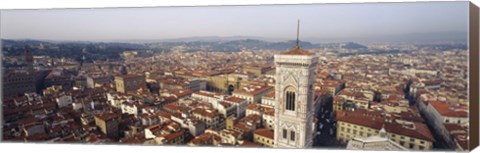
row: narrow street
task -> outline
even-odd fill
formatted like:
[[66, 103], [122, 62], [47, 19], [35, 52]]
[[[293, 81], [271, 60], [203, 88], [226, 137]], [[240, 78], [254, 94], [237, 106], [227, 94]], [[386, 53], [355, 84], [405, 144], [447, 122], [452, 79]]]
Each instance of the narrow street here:
[[316, 116], [319, 122], [315, 136], [313, 144], [313, 147], [318, 148], [345, 148], [345, 145], [342, 144], [336, 140], [336, 127], [333, 125], [335, 124], [334, 119], [334, 113], [332, 113], [332, 108], [333, 98], [329, 98], [322, 107], [321, 105], [320, 107], [320, 111], [317, 116]]

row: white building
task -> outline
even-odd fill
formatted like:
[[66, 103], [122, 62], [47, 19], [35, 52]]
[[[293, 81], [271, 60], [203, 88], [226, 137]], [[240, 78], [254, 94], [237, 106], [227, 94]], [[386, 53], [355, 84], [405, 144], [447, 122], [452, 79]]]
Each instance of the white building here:
[[[240, 118], [245, 116], [245, 113], [247, 105], [247, 101], [244, 99], [239, 98], [231, 96], [226, 96], [221, 94], [205, 91], [201, 91], [197, 92], [194, 92], [192, 95], [193, 98], [197, 98], [203, 101], [211, 103], [214, 107], [222, 102], [225, 102], [231, 105], [235, 108], [235, 110], [234, 114], [238, 117]], [[225, 112], [230, 109], [228, 106], [226, 110], [225, 108]], [[231, 114], [227, 113], [224, 113], [224, 114], [228, 114], [227, 116]]]
[[318, 61], [318, 56], [311, 52], [300, 49], [297, 41], [297, 46], [293, 50], [274, 55], [276, 70], [276, 83], [275, 87], [276, 97], [275, 111], [274, 138], [274, 147], [289, 148], [308, 148], [312, 146], [313, 138], [313, 129], [314, 109], [313, 104], [314, 98], [313, 89], [313, 85], [315, 81], [316, 73], [316, 68]]
[[352, 150], [366, 150], [387, 151], [407, 151], [408, 149], [391, 140], [387, 137], [387, 134], [384, 128], [382, 128], [379, 133], [379, 135], [376, 135], [364, 138], [359, 138], [355, 137], [350, 140], [347, 144], [347, 149]]
[[275, 103], [275, 92], [270, 92], [272, 93], [269, 93], [263, 96], [261, 100], [261, 103], [262, 105], [274, 107]]
[[426, 107], [423, 111], [427, 119], [435, 128], [434, 128], [437, 133], [440, 133], [443, 138], [452, 148], [456, 147], [453, 139], [451, 139], [451, 134], [445, 126], [445, 124], [457, 124], [460, 126], [468, 126], [469, 122], [468, 113], [468, 106], [464, 106], [460, 104], [456, 103], [451, 103], [439, 101], [428, 101]]
[[72, 96], [68, 95], [62, 95], [60, 96], [55, 99], [58, 106], [58, 107], [62, 108], [60, 107], [65, 107], [72, 104], [73, 101]]
[[273, 89], [272, 87], [264, 85], [250, 85], [245, 87], [244, 87], [239, 90], [235, 90], [232, 94], [233, 96], [247, 100], [249, 104], [253, 104], [260, 103], [263, 96], [272, 91]]

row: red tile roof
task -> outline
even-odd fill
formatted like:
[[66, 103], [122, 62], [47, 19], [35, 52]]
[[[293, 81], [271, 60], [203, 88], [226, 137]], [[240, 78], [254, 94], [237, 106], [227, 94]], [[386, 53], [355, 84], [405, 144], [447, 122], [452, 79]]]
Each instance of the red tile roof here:
[[239, 90], [234, 91], [233, 93], [236, 94], [252, 95], [256, 95], [261, 93], [267, 90], [269, 90], [273, 88], [269, 86], [260, 85], [256, 86], [258, 85], [250, 85], [252, 86], [247, 86], [246, 89], [243, 88]]
[[449, 104], [445, 102], [435, 101], [430, 101], [430, 103], [429, 104], [433, 106], [442, 116], [455, 117], [468, 117], [468, 109], [465, 108], [461, 106], [454, 106]]
[[353, 113], [345, 111], [337, 111], [337, 121], [340, 121], [349, 123], [359, 125], [376, 129], [380, 130], [382, 127], [384, 123], [384, 119], [380, 117], [372, 117], [361, 115], [357, 113]]
[[119, 116], [118, 114], [110, 113], [103, 113], [105, 114], [96, 115], [96, 117], [102, 120], [107, 121], [114, 119], [119, 117]]
[[227, 98], [225, 98], [226, 101], [231, 102], [238, 103], [245, 102], [245, 99], [240, 98], [231, 96]]
[[416, 123], [414, 122], [412, 123], [414, 128], [408, 128], [401, 124], [397, 123], [394, 120], [393, 122], [385, 124], [385, 130], [388, 132], [395, 133], [399, 135], [402, 135], [414, 138], [435, 142], [435, 140], [432, 134], [428, 128], [426, 124], [420, 123]]
[[272, 139], [274, 139], [274, 134], [273, 130], [272, 130], [265, 128], [261, 128], [256, 130], [255, 129], [254, 134], [258, 135]]
[[298, 47], [297, 47], [293, 49], [285, 52], [280, 53], [280, 54], [285, 55], [311, 55], [315, 54], [311, 52], [306, 50], [301, 49]]

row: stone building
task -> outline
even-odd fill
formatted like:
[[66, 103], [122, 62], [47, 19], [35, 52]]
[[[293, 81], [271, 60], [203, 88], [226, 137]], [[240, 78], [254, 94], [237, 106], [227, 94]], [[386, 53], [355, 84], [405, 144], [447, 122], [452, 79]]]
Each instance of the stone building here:
[[318, 61], [318, 56], [311, 52], [299, 48], [297, 39], [297, 46], [292, 50], [284, 52], [274, 55], [276, 70], [276, 82], [275, 91], [276, 93], [274, 139], [274, 146], [284, 148], [308, 148], [312, 146], [313, 138], [313, 127], [312, 125], [314, 116], [313, 97], [313, 85], [315, 82], [316, 72], [316, 68]]

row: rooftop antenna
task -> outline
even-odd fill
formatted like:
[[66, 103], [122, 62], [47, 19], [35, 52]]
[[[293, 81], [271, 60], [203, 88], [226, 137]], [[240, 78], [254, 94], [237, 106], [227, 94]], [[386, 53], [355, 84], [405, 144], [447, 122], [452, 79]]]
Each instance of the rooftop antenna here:
[[300, 22], [298, 19], [297, 26], [297, 34], [296, 47], [297, 49], [301, 48], [299, 46], [299, 26]]

